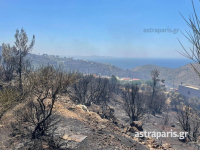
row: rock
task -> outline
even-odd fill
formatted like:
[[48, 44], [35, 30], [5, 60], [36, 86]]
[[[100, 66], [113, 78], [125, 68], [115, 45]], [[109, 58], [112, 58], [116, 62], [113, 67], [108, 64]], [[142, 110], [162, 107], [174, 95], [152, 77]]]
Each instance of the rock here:
[[171, 146], [169, 143], [164, 143], [166, 144], [162, 144], [162, 148], [166, 150], [172, 147]]
[[153, 123], [154, 126], [158, 125], [158, 123]]
[[131, 127], [127, 130], [132, 133], [138, 132], [139, 130], [134, 126]]
[[110, 107], [110, 111], [113, 112], [114, 112], [114, 108], [112, 107]]
[[100, 130], [104, 129], [105, 128], [107, 127], [104, 125], [99, 124], [98, 126], [97, 124], [97, 129]]
[[159, 145], [154, 143], [152, 146], [152, 148], [158, 148], [159, 146]]
[[109, 137], [113, 138], [114, 140], [115, 136], [111, 134], [110, 134], [109, 133]]
[[78, 142], [82, 142], [86, 137], [87, 139], [87, 136], [81, 135], [72, 135], [68, 137], [67, 140], [72, 141]]
[[126, 126], [123, 130], [122, 128], [122, 133], [127, 133], [128, 129]]
[[154, 143], [154, 139], [150, 139], [145, 142], [149, 145], [152, 145]]
[[69, 136], [66, 134], [62, 137], [62, 139], [67, 140]]
[[82, 105], [80, 104], [75, 106], [78, 107], [82, 109], [83, 111], [88, 112], [89, 112], [89, 111], [85, 105]]
[[146, 145], [146, 142], [141, 142], [141, 144]]
[[139, 131], [143, 131], [142, 125], [143, 125], [142, 121], [134, 121], [130, 124], [132, 128], [133, 126], [137, 128]]
[[76, 109], [76, 106], [73, 106], [73, 105], [69, 107], [68, 110], [73, 111]]

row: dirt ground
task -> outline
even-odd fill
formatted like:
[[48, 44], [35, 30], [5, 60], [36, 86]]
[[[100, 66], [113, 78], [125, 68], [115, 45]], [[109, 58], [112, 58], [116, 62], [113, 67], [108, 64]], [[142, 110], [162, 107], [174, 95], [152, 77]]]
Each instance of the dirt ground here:
[[[162, 127], [163, 127], [162, 122], [165, 115], [165, 113], [158, 115], [157, 113], [155, 117], [154, 115], [153, 117], [151, 114], [147, 120], [147, 115], [145, 121], [143, 121], [143, 127], [144, 131], [151, 132], [170, 132], [171, 130], [175, 132], [181, 132], [180, 128], [179, 127], [175, 118], [176, 114], [177, 113], [171, 110], [170, 110], [168, 114], [169, 114], [169, 122], [167, 126], [166, 124], [164, 131]], [[158, 139], [154, 138], [158, 143], [162, 144], [166, 143], [170, 143], [172, 149], [181, 150], [198, 150], [198, 147], [200, 150], [200, 145], [198, 146], [197, 144], [191, 143], [187, 143], [187, 144], [182, 142], [176, 137], [161, 137]], [[110, 105], [115, 108], [115, 115], [121, 123], [125, 125], [129, 125], [129, 117], [128, 117], [123, 109], [123, 104], [118, 100], [110, 102]], [[173, 125], [176, 127], [171, 127]], [[132, 136], [134, 136], [133, 134]]]
[[[115, 150], [120, 150], [118, 149], [125, 150], [129, 150], [133, 149], [140, 150], [145, 150], [149, 149], [145, 146], [135, 141], [123, 133], [119, 127], [110, 121], [106, 119], [101, 119], [99, 115], [93, 112], [84, 112], [83, 110], [79, 109], [68, 101], [65, 108], [64, 106], [65, 105], [59, 106], [63, 108], [58, 109], [63, 116], [65, 116], [65, 119], [63, 119], [62, 126], [59, 126], [61, 131], [65, 131], [68, 135], [77, 135], [88, 136], [81, 142], [74, 143], [73, 141], [69, 141], [69, 147], [70, 147], [76, 150]], [[70, 111], [68, 110], [72, 110], [70, 113], [65, 111]], [[67, 114], [67, 116], [64, 115]]]
[[[126, 134], [125, 130], [129, 125], [129, 119], [123, 109], [123, 105], [121, 101], [116, 97], [109, 105], [113, 107], [115, 116], [119, 122], [116, 124], [111, 121], [106, 119], [102, 119], [97, 113], [91, 111], [87, 111], [82, 109], [78, 106], [74, 104], [65, 96], [61, 96], [55, 106], [55, 110], [62, 121], [57, 125], [56, 134], [61, 135], [63, 139], [65, 139], [68, 144], [68, 149], [79, 150], [146, 150], [151, 149], [148, 144], [145, 144], [144, 140], [139, 140], [135, 138], [133, 133]], [[171, 122], [167, 126], [166, 125], [164, 131], [161, 124], [164, 114], [160, 115], [156, 115], [156, 117], [150, 115], [150, 118], [144, 121], [143, 129], [146, 131], [153, 132], [153, 131], [157, 132], [159, 131], [166, 132], [171, 130], [175, 131], [180, 132], [178, 126], [174, 117], [175, 112], [169, 112]], [[12, 113], [8, 111], [2, 119], [0, 127], [0, 149], [9, 149], [9, 139], [8, 124], [12, 117]], [[193, 144], [184, 144], [177, 138], [170, 137], [168, 138], [160, 138], [155, 140], [158, 144], [170, 143], [171, 149], [182, 150], [198, 150], [197, 146]], [[18, 143], [18, 148], [23, 150], [23, 143]], [[172, 123], [176, 127], [171, 127]]]

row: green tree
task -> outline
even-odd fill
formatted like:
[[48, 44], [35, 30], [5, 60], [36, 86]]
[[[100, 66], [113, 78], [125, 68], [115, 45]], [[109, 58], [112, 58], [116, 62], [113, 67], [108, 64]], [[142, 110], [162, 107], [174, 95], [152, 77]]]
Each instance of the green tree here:
[[149, 86], [153, 87], [153, 80], [147, 80], [146, 82], [145, 80], [145, 84], [149, 85]]
[[112, 75], [111, 78], [111, 83], [113, 84], [117, 84], [118, 81], [116, 76], [114, 75]]
[[141, 85], [143, 83], [139, 80], [134, 81], [130, 82], [135, 85], [138, 84], [136, 85]]

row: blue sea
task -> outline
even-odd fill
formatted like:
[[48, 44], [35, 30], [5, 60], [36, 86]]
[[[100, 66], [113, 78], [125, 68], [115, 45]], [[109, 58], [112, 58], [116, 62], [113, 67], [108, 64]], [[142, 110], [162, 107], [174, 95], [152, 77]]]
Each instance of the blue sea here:
[[106, 58], [100, 57], [89, 57], [85, 58], [81, 58], [85, 60], [100, 62], [101, 63], [108, 63], [121, 68], [126, 69], [132, 69], [139, 66], [148, 65], [154, 65], [162, 67], [170, 68], [175, 69], [173, 68], [178, 68], [186, 65], [190, 63], [195, 63], [190, 60], [185, 58], [180, 59], [179, 57], [178, 59], [172, 58], [161, 58], [163, 59], [159, 58], [121, 58], [105, 57]]

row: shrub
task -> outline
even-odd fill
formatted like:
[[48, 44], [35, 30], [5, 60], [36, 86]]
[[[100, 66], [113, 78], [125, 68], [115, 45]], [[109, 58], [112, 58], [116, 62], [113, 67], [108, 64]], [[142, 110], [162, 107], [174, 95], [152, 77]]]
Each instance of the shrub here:
[[18, 90], [15, 89], [11, 87], [6, 87], [1, 90], [0, 91], [0, 105], [1, 103], [0, 108], [0, 119], [4, 113], [9, 109], [16, 104], [16, 102], [20, 99], [20, 95], [18, 91]]

